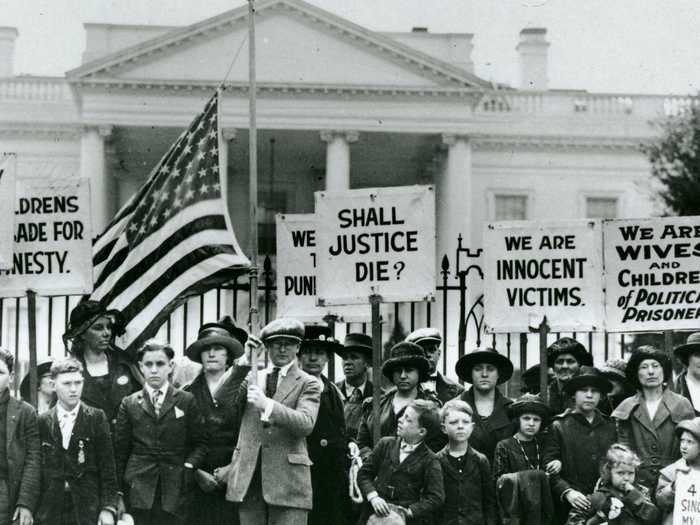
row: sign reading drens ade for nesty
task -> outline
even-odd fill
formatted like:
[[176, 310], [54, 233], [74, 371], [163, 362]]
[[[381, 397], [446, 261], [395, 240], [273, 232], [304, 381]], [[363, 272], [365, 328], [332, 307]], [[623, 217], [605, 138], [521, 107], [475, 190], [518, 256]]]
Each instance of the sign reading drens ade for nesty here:
[[31, 179], [18, 179], [16, 185], [17, 194], [14, 216], [15, 224], [12, 268], [0, 271], [0, 297], [24, 296], [29, 288], [39, 294], [86, 294], [92, 291], [92, 267], [89, 184], [87, 179], [59, 179], [53, 180]]
[[586, 331], [601, 330], [603, 326], [602, 255], [601, 223], [597, 221], [585, 220], [581, 221], [518, 221], [487, 224], [484, 233], [485, 324], [489, 332], [527, 332], [530, 326], [538, 326], [545, 315], [551, 331]]
[[350, 190], [341, 192], [315, 192], [315, 199], [318, 239], [317, 259], [318, 267], [318, 305], [368, 304], [370, 295], [379, 295], [384, 302], [420, 301], [433, 299], [435, 290], [435, 199], [432, 185], [403, 187]]
[[283, 317], [292, 317], [308, 322], [321, 322], [327, 314], [335, 316], [337, 321], [350, 322], [367, 322], [369, 318], [369, 310], [362, 305], [340, 306], [317, 306], [316, 293], [317, 266], [316, 261], [317, 240], [316, 231], [317, 226], [314, 214], [277, 214], [276, 219], [277, 279], [277, 315]]
[[700, 216], [684, 217], [604, 221], [604, 246], [607, 330], [612, 331], [652, 331], [678, 329], [694, 329], [700, 325]]

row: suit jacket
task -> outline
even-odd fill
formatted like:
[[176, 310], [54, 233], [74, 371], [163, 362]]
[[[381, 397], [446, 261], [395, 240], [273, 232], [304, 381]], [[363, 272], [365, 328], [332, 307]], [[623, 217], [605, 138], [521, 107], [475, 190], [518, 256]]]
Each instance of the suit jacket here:
[[[400, 463], [400, 437], [382, 437], [357, 474], [357, 482], [364, 497], [375, 490], [387, 502], [410, 509], [414, 519], [408, 520], [407, 524], [433, 523], [433, 514], [439, 511], [445, 500], [445, 494], [443, 482], [443, 473], [438, 458], [423, 442]], [[367, 503], [363, 515], [365, 521], [372, 512]]]
[[58, 420], [56, 406], [39, 417], [39, 432], [41, 440], [42, 459], [41, 478], [41, 497], [36, 517], [36, 523], [61, 525], [61, 512], [65, 482], [69, 483], [74, 506], [80, 525], [94, 525], [97, 521], [100, 511], [106, 509], [117, 512], [117, 481], [109, 423], [103, 411], [81, 403], [74, 425], [68, 449], [64, 451], [62, 436]]
[[8, 468], [9, 509], [12, 514], [16, 506], [23, 506], [34, 512], [39, 498], [41, 461], [40, 444], [36, 413], [33, 407], [27, 403], [11, 397], [8, 400], [6, 426], [6, 445]]
[[364, 399], [373, 398], [373, 383], [367, 378], [365, 385], [363, 396], [357, 403], [352, 403], [347, 389], [345, 379], [335, 383], [341, 394], [344, 405], [345, 422], [347, 431], [348, 438], [353, 441], [357, 439], [357, 434], [362, 421], [363, 413], [362, 407]]
[[437, 371], [436, 384], [436, 394], [441, 403], [443, 404], [452, 399], [460, 395], [464, 392], [465, 388], [458, 383], [438, 372]]
[[[208, 434], [194, 396], [169, 385], [158, 416], [156, 416], [151, 400], [145, 388], [125, 398], [120, 405], [115, 432], [115, 453], [118, 481], [122, 487], [128, 490], [131, 506], [140, 509], [149, 509], [153, 506], [156, 489], [160, 482], [161, 492], [161, 506], [164, 511], [173, 514], [185, 515], [193, 482], [193, 470], [200, 467], [207, 453]], [[192, 464], [194, 469], [184, 468], [186, 462]]]
[[[311, 461], [307, 451], [306, 438], [312, 431], [317, 418], [322, 387], [321, 381], [304, 372], [294, 362], [280, 381], [272, 401], [273, 407], [269, 420], [264, 426], [261, 420], [261, 412], [251, 404], [246, 404], [243, 413], [237, 445], [233, 453], [227, 488], [226, 498], [230, 501], [241, 502], [246, 495], [260, 455], [260, 462], [263, 498], [268, 505], [306, 509], [312, 509], [312, 490], [310, 472]], [[240, 388], [247, 390], [248, 384], [245, 380]], [[241, 396], [244, 403], [247, 397]]]

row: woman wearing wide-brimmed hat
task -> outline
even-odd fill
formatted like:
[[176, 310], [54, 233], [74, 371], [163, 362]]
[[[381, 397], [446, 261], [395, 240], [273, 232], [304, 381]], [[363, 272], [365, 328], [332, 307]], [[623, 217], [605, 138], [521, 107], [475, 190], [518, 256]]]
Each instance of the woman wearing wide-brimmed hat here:
[[107, 310], [97, 301], [88, 300], [80, 303], [71, 311], [69, 326], [63, 337], [63, 341], [71, 355], [80, 360], [84, 368], [84, 385], [81, 399], [84, 403], [103, 410], [107, 416], [113, 431], [119, 406], [123, 398], [142, 388], [143, 377], [131, 356], [114, 344], [115, 336], [120, 335], [124, 332], [124, 318], [119, 310]]
[[456, 364], [456, 372], [460, 379], [472, 385], [470, 389], [460, 395], [459, 399], [465, 401], [471, 406], [474, 413], [474, 427], [470, 440], [470, 445], [483, 454], [493, 463], [495, 449], [498, 442], [513, 435], [512, 423], [508, 413], [508, 407], [512, 404], [512, 400], [501, 393], [496, 386], [509, 380], [513, 372], [513, 364], [507, 357], [500, 354], [494, 349], [488, 348], [483, 350], [477, 349], [461, 357]]
[[655, 489], [660, 469], [668, 465], [679, 458], [679, 445], [675, 430], [677, 423], [694, 417], [693, 407], [687, 399], [671, 391], [667, 386], [671, 378], [672, 371], [670, 359], [664, 352], [652, 346], [643, 346], [636, 349], [629, 359], [626, 369], [627, 381], [636, 388], [637, 393], [621, 402], [612, 414], [617, 424], [620, 442], [633, 448], [642, 460], [638, 474], [638, 481], [653, 491]]
[[[37, 414], [41, 415], [55, 405], [56, 401], [56, 397], [54, 383], [51, 377], [50, 369], [54, 359], [50, 358], [37, 364]], [[30, 385], [30, 374], [28, 372], [21, 381], [20, 388], [20, 395], [23, 400], [29, 403], [31, 398]]]
[[[389, 358], [382, 364], [382, 373], [395, 387], [383, 394], [380, 400], [380, 437], [393, 436], [396, 432], [398, 421], [407, 406], [415, 399], [424, 399], [432, 401], [440, 406], [439, 400], [433, 393], [422, 389], [420, 383], [426, 380], [429, 374], [430, 365], [421, 347], [415, 343], [401, 342], [391, 348]], [[363, 416], [357, 436], [357, 443], [363, 457], [370, 453], [374, 445], [373, 428], [372, 399], [366, 399], [363, 404]], [[426, 443], [434, 452], [445, 444], [444, 437], [439, 429], [435, 429], [426, 439]]]
[[190, 515], [198, 524], [211, 525], [222, 523], [234, 524], [238, 522], [237, 506], [225, 500], [225, 483], [215, 476], [219, 469], [230, 463], [238, 436], [238, 409], [242, 402], [241, 384], [250, 370], [248, 364], [234, 365], [234, 361], [244, 355], [244, 346], [248, 337], [246, 331], [236, 325], [229, 315], [216, 322], [206, 323], [200, 327], [197, 340], [186, 349], [185, 354], [191, 361], [202, 364], [201, 372], [184, 389], [194, 395], [210, 436], [207, 454], [195, 476], [197, 482]]
[[684, 370], [677, 378], [673, 387], [675, 392], [685, 397], [690, 401], [694, 408], [696, 416], [700, 416], [700, 331], [689, 335], [685, 344], [679, 346], [674, 349], [674, 355], [684, 366]]

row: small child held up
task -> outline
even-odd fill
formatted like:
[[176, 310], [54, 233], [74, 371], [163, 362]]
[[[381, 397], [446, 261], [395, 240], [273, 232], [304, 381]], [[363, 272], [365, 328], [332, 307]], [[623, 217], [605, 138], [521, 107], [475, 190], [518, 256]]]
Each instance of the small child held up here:
[[660, 511], [650, 499], [648, 489], [642, 485], [635, 483], [636, 472], [640, 462], [638, 457], [629, 447], [615, 442], [608, 450], [605, 461], [601, 467], [601, 477], [597, 482], [593, 494], [589, 496], [590, 508], [586, 511], [573, 509], [569, 515], [567, 525], [597, 525], [605, 523], [612, 525], [654, 525], [658, 523], [660, 516]]
[[393, 513], [401, 515], [408, 525], [430, 521], [432, 515], [438, 511], [444, 502], [444, 492], [442, 471], [437, 457], [427, 446], [424, 441], [427, 434], [438, 428], [439, 418], [437, 406], [433, 402], [425, 400], [416, 400], [407, 406], [398, 423], [396, 437], [384, 437], [376, 445], [358, 472], [357, 481], [361, 491], [369, 505], [363, 511], [360, 523], [365, 523], [372, 514], [381, 517], [387, 517]]
[[678, 472], [686, 474], [692, 471], [700, 471], [700, 416], [689, 420], [680, 421], [675, 430], [680, 440], [680, 450], [681, 458], [673, 463], [663, 468], [660, 472], [656, 493], [656, 502], [669, 523], [672, 519], [675, 496], [675, 485]]
[[447, 525], [496, 525], [496, 512], [495, 489], [488, 459], [481, 453], [469, 446], [469, 438], [474, 427], [472, 407], [467, 403], [457, 398], [447, 402], [441, 410], [442, 428], [448, 439], [448, 444], [437, 455], [442, 468], [445, 492], [445, 502], [439, 518], [433, 522]]

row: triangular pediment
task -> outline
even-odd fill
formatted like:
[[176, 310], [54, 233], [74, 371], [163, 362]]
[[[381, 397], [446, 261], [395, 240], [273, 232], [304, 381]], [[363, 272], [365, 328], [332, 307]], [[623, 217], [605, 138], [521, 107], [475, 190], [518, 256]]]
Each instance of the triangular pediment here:
[[[470, 73], [393, 40], [386, 36], [375, 33], [300, 0], [261, 0], [256, 5], [256, 76], [259, 83], [431, 88], [471, 88], [488, 87], [487, 83]], [[68, 73], [68, 78], [74, 81], [174, 82], [219, 83], [224, 80], [235, 83], [248, 81], [247, 5], [187, 27], [174, 30], [139, 44], [94, 60]]]

